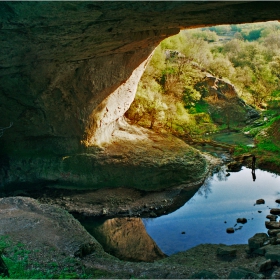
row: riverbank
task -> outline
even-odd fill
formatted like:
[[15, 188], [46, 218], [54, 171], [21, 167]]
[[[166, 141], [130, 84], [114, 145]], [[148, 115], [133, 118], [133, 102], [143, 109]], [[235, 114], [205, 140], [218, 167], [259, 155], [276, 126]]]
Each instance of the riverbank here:
[[[0, 199], [1, 248], [6, 247], [2, 257], [7, 264], [11, 278], [61, 278], [97, 278], [126, 279], [137, 278], [160, 279], [180, 279], [201, 278], [202, 273], [207, 273], [207, 278], [227, 278], [239, 267], [249, 269], [254, 277], [263, 278], [278, 279], [280, 274], [279, 268], [276, 264], [267, 272], [259, 273], [259, 263], [266, 261], [265, 256], [246, 254], [247, 245], [237, 245], [227, 246], [223, 245], [203, 244], [191, 249], [151, 263], [122, 261], [106, 253], [95, 239], [87, 233], [83, 227], [68, 213], [58, 207], [39, 203], [34, 199], [19, 197]], [[235, 252], [229, 256], [222, 256], [217, 253], [221, 250]], [[4, 234], [7, 238], [3, 239]]]
[[203, 183], [206, 178], [219, 166], [223, 163], [221, 160], [205, 153], [204, 152], [203, 156], [208, 163], [207, 171], [205, 173], [205, 177], [194, 182], [180, 185], [158, 191], [146, 191], [130, 188], [109, 188], [94, 190], [83, 190], [46, 187], [38, 189], [19, 190], [11, 191], [7, 190], [2, 192], [2, 197], [17, 196], [25, 196], [37, 199], [39, 202], [57, 206], [77, 216], [110, 217], [154, 217], [172, 212], [182, 206], [185, 202], [189, 200]]

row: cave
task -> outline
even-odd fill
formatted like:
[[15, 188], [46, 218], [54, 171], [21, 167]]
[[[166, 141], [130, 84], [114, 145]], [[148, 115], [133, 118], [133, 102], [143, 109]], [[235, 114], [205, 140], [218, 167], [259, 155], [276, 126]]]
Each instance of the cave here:
[[[0, 138], [0, 188], [20, 188], [24, 185], [46, 185], [83, 188], [118, 187], [133, 187], [145, 190], [164, 188], [173, 185], [186, 184], [203, 180], [208, 169], [207, 160], [192, 148], [176, 139], [162, 139], [151, 132], [140, 130], [128, 124], [123, 116], [134, 99], [138, 82], [154, 49], [163, 39], [176, 34], [182, 29], [227, 24], [252, 23], [279, 19], [278, 11], [280, 7], [280, 3], [271, 1], [235, 1], [145, 2], [92, 1], [78, 2], [13, 2], [0, 3], [1, 24], [0, 79], [0, 126], [2, 134]], [[181, 158], [180, 163], [175, 160], [175, 156]]]

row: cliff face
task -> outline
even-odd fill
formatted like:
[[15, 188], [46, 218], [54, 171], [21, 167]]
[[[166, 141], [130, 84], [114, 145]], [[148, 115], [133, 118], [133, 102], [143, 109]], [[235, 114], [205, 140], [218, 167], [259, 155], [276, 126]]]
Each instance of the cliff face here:
[[232, 121], [233, 122], [241, 124], [248, 123], [260, 117], [259, 112], [247, 104], [239, 97], [234, 85], [231, 84], [223, 80], [213, 76], [209, 74], [207, 74], [204, 79], [200, 82], [196, 84], [196, 88], [200, 91], [202, 95], [202, 99], [208, 103], [209, 107], [209, 112], [211, 116], [214, 121], [222, 124], [226, 122], [229, 126]]
[[[0, 38], [1, 42], [0, 57], [0, 126], [4, 127], [13, 122], [13, 126], [5, 131], [0, 140], [0, 180], [2, 186], [14, 182], [25, 182], [27, 174], [33, 173], [31, 181], [43, 180], [42, 173], [57, 173], [62, 160], [56, 158], [79, 153], [89, 153], [88, 146], [110, 143], [112, 133], [119, 129], [123, 114], [129, 107], [134, 97], [138, 80], [153, 49], [162, 39], [177, 33], [183, 28], [229, 23], [253, 22], [278, 19], [278, 11], [280, 4], [276, 2], [244, 2], [1, 2], [0, 7]], [[44, 171], [35, 170], [38, 165], [44, 166]]]

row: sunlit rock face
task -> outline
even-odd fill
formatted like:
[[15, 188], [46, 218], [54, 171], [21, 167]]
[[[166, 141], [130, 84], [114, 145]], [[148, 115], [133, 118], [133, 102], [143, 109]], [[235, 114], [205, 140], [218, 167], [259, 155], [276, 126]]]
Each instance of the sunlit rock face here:
[[[212, 116], [213, 120], [218, 123], [223, 123], [227, 119], [233, 121], [243, 122], [243, 123], [252, 121], [260, 117], [259, 112], [250, 106], [245, 103], [245, 101], [240, 98], [233, 84], [231, 84], [222, 79], [213, 76], [209, 74], [207, 74], [202, 81], [196, 84], [196, 88], [203, 93], [202, 98], [208, 103], [209, 107], [209, 111]], [[219, 117], [214, 115], [218, 113]]]
[[[227, 23], [235, 23], [276, 20], [280, 6], [279, 2], [218, 2], [199, 1], [193, 2], [140, 2], [69, 2], [65, 1], [57, 2], [11, 2], [0, 3], [0, 37], [1, 41], [0, 58], [0, 127], [8, 126], [13, 121], [13, 126], [5, 131], [0, 140], [0, 185], [50, 180], [56, 183], [60, 175], [65, 181], [65, 170], [62, 158], [75, 154], [91, 153], [88, 147], [94, 145], [108, 145], [121, 126], [122, 116], [134, 98], [137, 83], [145, 67], [145, 63], [158, 43], [165, 38], [178, 33], [180, 29]], [[200, 159], [201, 166], [205, 166], [205, 161]], [[80, 162], [85, 163], [83, 157]]]

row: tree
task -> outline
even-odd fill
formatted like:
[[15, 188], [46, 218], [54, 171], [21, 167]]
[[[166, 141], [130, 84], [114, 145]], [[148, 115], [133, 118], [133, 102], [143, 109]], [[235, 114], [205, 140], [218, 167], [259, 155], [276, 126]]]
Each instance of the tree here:
[[190, 86], [185, 86], [183, 91], [183, 95], [182, 99], [184, 103], [186, 108], [190, 108], [194, 106], [196, 102], [200, 100], [201, 99], [201, 95], [194, 87]]

